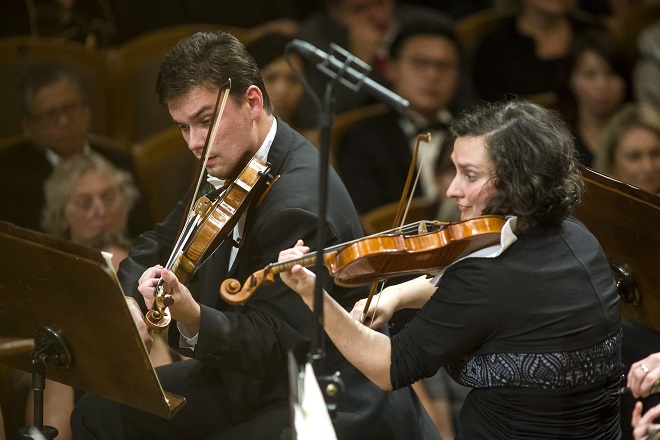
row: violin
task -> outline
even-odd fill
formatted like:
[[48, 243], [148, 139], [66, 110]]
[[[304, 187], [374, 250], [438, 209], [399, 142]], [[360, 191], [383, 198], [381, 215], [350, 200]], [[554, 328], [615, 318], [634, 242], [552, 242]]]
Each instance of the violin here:
[[[387, 231], [328, 248], [322, 251], [323, 263], [338, 286], [353, 287], [384, 281], [393, 277], [415, 274], [426, 274], [443, 269], [452, 263], [480, 249], [499, 243], [501, 231], [506, 221], [502, 216], [489, 215], [454, 223], [431, 221], [416, 222], [391, 231]], [[261, 285], [274, 282], [275, 275], [291, 269], [294, 265], [299, 264], [308, 267], [316, 263], [317, 253], [312, 252], [300, 258], [271, 264], [251, 275], [242, 286], [236, 279], [227, 279], [221, 284], [220, 293], [225, 301], [231, 304], [243, 304], [254, 292]]]
[[[172, 252], [165, 267], [174, 273], [182, 284], [187, 284], [197, 270], [224, 241], [233, 230], [255, 193], [259, 193], [271, 180], [270, 165], [253, 157], [235, 179], [229, 181], [225, 186], [200, 197], [193, 205], [190, 198], [186, 220], [181, 229]], [[173, 303], [172, 297], [164, 291], [164, 280], [160, 278], [154, 290], [154, 302], [152, 308], [145, 314], [145, 321], [151, 331], [159, 333], [171, 323], [171, 317], [168, 309]], [[216, 106], [213, 125], [209, 131], [202, 155], [201, 172], [196, 187], [190, 197], [194, 197], [199, 191], [210, 149], [214, 142], [222, 112], [228, 96], [231, 82], [229, 82], [224, 94], [222, 106], [218, 112], [219, 94]]]

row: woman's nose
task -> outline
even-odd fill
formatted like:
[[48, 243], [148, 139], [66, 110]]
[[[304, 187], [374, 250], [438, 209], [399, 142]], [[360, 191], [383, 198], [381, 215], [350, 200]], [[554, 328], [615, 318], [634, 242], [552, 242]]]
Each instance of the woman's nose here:
[[448, 188], [447, 187], [446, 196], [449, 198], [460, 198], [461, 194], [460, 193], [460, 187], [457, 180], [458, 176], [456, 175], [452, 180]]

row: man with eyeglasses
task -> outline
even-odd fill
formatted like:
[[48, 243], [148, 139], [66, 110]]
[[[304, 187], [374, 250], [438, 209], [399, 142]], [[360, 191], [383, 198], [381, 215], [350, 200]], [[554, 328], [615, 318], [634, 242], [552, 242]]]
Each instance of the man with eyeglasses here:
[[[384, 74], [388, 48], [393, 39], [401, 28], [423, 20], [441, 24], [451, 25], [453, 21], [451, 16], [435, 8], [391, 0], [325, 0], [325, 9], [310, 16], [302, 22], [296, 38], [306, 41], [324, 51], [330, 51], [330, 43], [334, 43], [351, 53], [373, 69], [367, 76], [377, 82], [387, 85], [388, 81]], [[364, 87], [356, 91], [338, 84], [334, 91], [334, 111], [338, 114], [374, 102]], [[311, 97], [306, 92], [303, 96], [296, 112], [296, 118], [302, 128], [317, 127], [317, 110]], [[305, 76], [310, 86], [318, 96], [322, 99], [328, 79], [313, 63], [306, 66]], [[337, 55], [337, 59], [344, 60], [343, 56]]]
[[434, 162], [439, 155], [446, 132], [446, 126], [452, 119], [452, 114], [459, 110], [462, 104], [457, 102], [457, 97], [466, 98], [467, 94], [461, 92], [460, 57], [459, 45], [451, 27], [435, 23], [423, 22], [403, 28], [391, 45], [387, 76], [391, 83], [393, 91], [409, 101], [409, 106], [403, 115], [392, 110], [363, 119], [350, 127], [340, 139], [337, 155], [338, 169], [359, 213], [363, 214], [380, 206], [399, 200], [404, 187], [418, 134], [431, 132], [431, 142], [421, 143], [418, 159], [419, 181], [415, 195], [428, 197], [433, 200], [438, 196], [434, 178]]
[[[19, 108], [25, 141], [0, 149], [0, 219], [14, 223], [19, 226], [41, 231], [40, 221], [44, 204], [44, 183], [59, 162], [75, 155], [96, 151], [118, 167], [134, 174], [130, 156], [126, 153], [93, 143], [88, 140], [92, 114], [84, 84], [77, 72], [62, 64], [46, 62], [36, 64], [29, 69], [18, 84]], [[129, 232], [134, 237], [150, 227], [146, 203], [137, 203], [129, 218]]]

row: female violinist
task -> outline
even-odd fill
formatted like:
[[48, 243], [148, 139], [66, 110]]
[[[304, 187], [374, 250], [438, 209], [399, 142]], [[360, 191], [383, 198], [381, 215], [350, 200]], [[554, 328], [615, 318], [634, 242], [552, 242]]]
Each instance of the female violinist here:
[[[452, 264], [430, 284], [424, 277], [386, 288], [372, 303], [368, 314], [376, 313], [369, 325], [373, 328], [388, 320], [393, 311], [403, 307], [420, 309], [407, 326], [391, 339], [359, 323], [326, 294], [324, 298], [324, 329], [346, 358], [382, 389], [397, 389], [432, 375], [444, 365], [455, 381], [472, 388], [461, 410], [457, 439], [561, 438], [612, 439], [620, 437], [617, 388], [619, 382], [621, 337], [618, 297], [607, 260], [596, 240], [582, 224], [569, 217], [572, 207], [579, 201], [583, 187], [571, 134], [556, 113], [525, 101], [514, 101], [475, 107], [458, 117], [450, 128], [456, 174], [446, 194], [457, 200], [464, 221], [485, 214], [500, 214], [510, 217], [501, 234], [501, 243]], [[312, 308], [314, 275], [298, 264], [280, 276]], [[299, 257], [309, 250], [300, 240], [294, 248], [280, 252], [280, 262]], [[359, 303], [353, 314], [363, 312]]]

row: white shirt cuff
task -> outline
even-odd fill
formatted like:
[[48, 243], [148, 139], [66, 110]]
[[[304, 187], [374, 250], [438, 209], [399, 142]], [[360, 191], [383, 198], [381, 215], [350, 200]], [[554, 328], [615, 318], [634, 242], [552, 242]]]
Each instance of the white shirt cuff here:
[[197, 343], [199, 334], [198, 333], [194, 335], [190, 335], [190, 331], [184, 326], [177, 321], [177, 327], [180, 333], [179, 343], [179, 347], [182, 348], [194, 349]]

